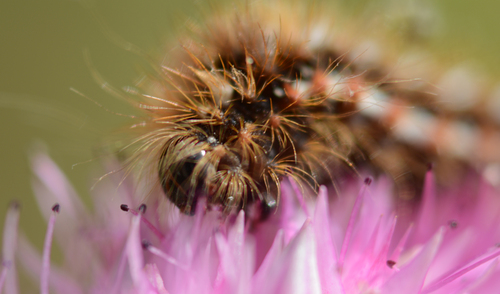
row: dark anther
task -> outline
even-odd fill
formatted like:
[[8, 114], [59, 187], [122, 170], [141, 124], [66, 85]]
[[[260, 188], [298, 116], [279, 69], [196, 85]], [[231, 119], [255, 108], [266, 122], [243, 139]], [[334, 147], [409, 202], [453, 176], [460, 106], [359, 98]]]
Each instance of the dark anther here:
[[392, 269], [396, 263], [395, 261], [391, 260], [387, 260], [387, 261], [386, 263], [388, 267]]
[[140, 205], [138, 210], [143, 214], [145, 214], [147, 207], [145, 204], [142, 204]]
[[431, 162], [427, 164], [427, 170], [430, 171], [434, 168], [434, 164]]
[[455, 220], [450, 220], [448, 223], [449, 227], [452, 229], [456, 229], [458, 226], [458, 222]]
[[366, 179], [365, 177], [364, 184], [368, 186], [369, 184], [370, 186], [373, 180], [371, 177], [367, 177]]
[[141, 242], [142, 247], [145, 251], [146, 250], [151, 246], [151, 244], [148, 240], [144, 239]]
[[120, 207], [121, 210], [127, 212], [129, 211], [129, 208], [127, 204], [121, 204]]
[[14, 209], [20, 209], [21, 205], [17, 200], [15, 200], [10, 203], [10, 207]]
[[60, 209], [60, 205], [57, 203], [52, 207], [52, 211], [56, 213], [59, 213]]

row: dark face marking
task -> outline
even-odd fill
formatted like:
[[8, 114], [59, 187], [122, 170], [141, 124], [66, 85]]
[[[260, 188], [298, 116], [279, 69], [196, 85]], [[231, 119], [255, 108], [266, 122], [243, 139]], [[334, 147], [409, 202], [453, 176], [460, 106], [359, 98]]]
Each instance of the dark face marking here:
[[193, 187], [191, 183], [191, 177], [195, 167], [199, 160], [204, 156], [204, 152], [200, 152], [181, 161], [181, 163], [174, 166], [167, 166], [165, 158], [166, 152], [164, 152], [159, 162], [159, 173], [160, 183], [164, 192], [171, 201], [184, 213], [194, 215], [197, 202], [202, 186], [203, 181], [197, 180], [197, 185]]

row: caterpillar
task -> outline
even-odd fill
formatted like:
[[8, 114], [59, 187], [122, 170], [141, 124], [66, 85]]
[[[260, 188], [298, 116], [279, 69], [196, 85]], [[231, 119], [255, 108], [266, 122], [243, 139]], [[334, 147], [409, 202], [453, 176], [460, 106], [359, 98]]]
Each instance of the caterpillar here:
[[[484, 167], [500, 159], [496, 148], [500, 145], [498, 115], [483, 103], [476, 103], [474, 94], [463, 92], [467, 79], [460, 85], [461, 71], [449, 71], [440, 78], [442, 87], [436, 86], [436, 74], [407, 78], [408, 73], [401, 74], [393, 45], [375, 49], [358, 42], [347, 22], [338, 21], [332, 13], [319, 9], [312, 12], [307, 5], [297, 2], [272, 1], [268, 3], [248, 2], [239, 9], [215, 10], [202, 26], [192, 26], [193, 32], [168, 53], [158, 76], [151, 77], [140, 95], [143, 101], [140, 105], [150, 118], [143, 125], [145, 132], [135, 142], [139, 143], [134, 160], [140, 157], [156, 172], [158, 182], [166, 197], [184, 213], [194, 214], [200, 199], [223, 210], [244, 209], [255, 204], [267, 211], [277, 205], [281, 196], [280, 182], [289, 177], [302, 188], [315, 190], [322, 184], [337, 184], [363, 170], [376, 174], [386, 174], [395, 180], [397, 192], [403, 198], [412, 198], [418, 193], [429, 164], [434, 163], [439, 181], [444, 184], [458, 180], [471, 167]], [[373, 58], [373, 51], [383, 51], [377, 58]]]

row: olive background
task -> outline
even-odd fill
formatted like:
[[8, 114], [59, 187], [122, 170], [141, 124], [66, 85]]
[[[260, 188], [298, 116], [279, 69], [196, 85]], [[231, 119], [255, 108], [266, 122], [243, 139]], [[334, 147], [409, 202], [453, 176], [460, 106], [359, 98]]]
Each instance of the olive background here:
[[[97, 157], [112, 144], [112, 138], [131, 123], [128, 119], [114, 115], [69, 90], [73, 87], [112, 111], [133, 114], [135, 109], [106, 93], [92, 77], [92, 71], [99, 72], [108, 83], [118, 88], [132, 85], [140, 75], [140, 69], [149, 67], [143, 57], [126, 50], [125, 43], [130, 42], [153, 56], [160, 56], [166, 41], [176, 38], [176, 28], [182, 28], [190, 18], [198, 18], [204, 8], [200, 1], [164, 0], [101, 0], [97, 1], [43, 0], [0, 1], [0, 231], [3, 226], [3, 218], [10, 201], [17, 200], [22, 204], [20, 227], [37, 247], [42, 247], [46, 227], [33, 198], [29, 157], [37, 149], [44, 148], [66, 174], [85, 202], [90, 205], [89, 188], [103, 171]], [[500, 80], [500, 26], [498, 15], [500, 2], [492, 0], [437, 0], [430, 2], [437, 17], [437, 33], [419, 43], [449, 65], [471, 60], [481, 70], [495, 79]], [[340, 0], [353, 15], [359, 10], [390, 19], [398, 13], [397, 1]], [[86, 52], [94, 67], [89, 66], [84, 52]], [[113, 41], [121, 38], [123, 42]], [[54, 258], [58, 262], [57, 252]]]

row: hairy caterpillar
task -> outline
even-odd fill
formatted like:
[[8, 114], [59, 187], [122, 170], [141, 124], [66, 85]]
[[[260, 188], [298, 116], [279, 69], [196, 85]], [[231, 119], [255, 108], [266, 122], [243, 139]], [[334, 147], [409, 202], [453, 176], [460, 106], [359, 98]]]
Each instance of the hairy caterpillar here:
[[[412, 198], [419, 189], [428, 164], [435, 162], [439, 177], [443, 183], [457, 180], [467, 167], [495, 162], [500, 159], [496, 147], [500, 145], [496, 113], [490, 114], [484, 105], [467, 100], [472, 94], [461, 100], [460, 86], [443, 91], [432, 84], [434, 78], [406, 79], [400, 73], [390, 45], [375, 59], [369, 47], [364, 48], [352, 35], [353, 29], [326, 12], [308, 10], [302, 3], [273, 1], [267, 4], [259, 2], [246, 3], [236, 14], [234, 10], [220, 12], [208, 18], [202, 27], [193, 27], [193, 37], [182, 40], [177, 50], [168, 51], [167, 62], [161, 66], [161, 75], [150, 80], [142, 96], [145, 102], [140, 105], [152, 118], [143, 125], [150, 129], [135, 141], [140, 143], [133, 161], [141, 158], [156, 171], [159, 183], [168, 199], [185, 213], [194, 214], [199, 198], [206, 198], [207, 203], [220, 206], [225, 210], [242, 209], [255, 202], [265, 208], [274, 207], [281, 197], [280, 182], [289, 176], [303, 188], [317, 189], [320, 184], [341, 182], [343, 177], [356, 175], [360, 169], [389, 174], [395, 181], [401, 197]], [[440, 97], [449, 98], [451, 103], [438, 103]], [[450, 72], [452, 82], [461, 81]]]

